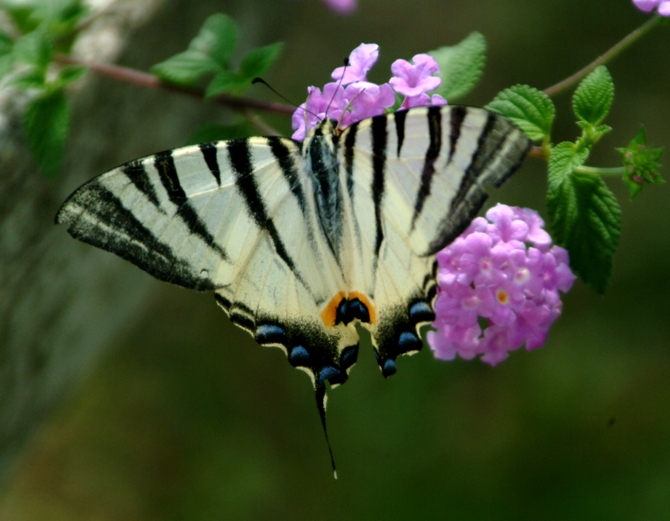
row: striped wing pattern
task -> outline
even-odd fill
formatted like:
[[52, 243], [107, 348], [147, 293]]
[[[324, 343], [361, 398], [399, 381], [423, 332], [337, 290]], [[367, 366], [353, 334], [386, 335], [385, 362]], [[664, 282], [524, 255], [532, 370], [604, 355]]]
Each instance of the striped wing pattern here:
[[281, 138], [251, 138], [184, 147], [127, 163], [84, 184], [67, 199], [56, 216], [73, 237], [120, 255], [159, 279], [201, 291], [212, 291], [233, 322], [249, 331], [260, 344], [283, 347], [292, 366], [305, 370], [313, 380], [321, 419], [325, 428], [325, 382], [336, 385], [344, 382], [358, 355], [358, 337], [354, 324], [359, 323], [370, 330], [383, 376], [393, 375], [397, 356], [418, 351], [422, 345], [417, 327], [433, 320], [432, 304], [436, 295], [434, 255], [465, 229], [486, 200], [485, 184], [500, 185], [519, 166], [531, 143], [509, 120], [483, 110], [460, 107], [416, 108], [364, 120], [342, 131], [333, 131], [331, 121], [323, 121], [302, 144]]

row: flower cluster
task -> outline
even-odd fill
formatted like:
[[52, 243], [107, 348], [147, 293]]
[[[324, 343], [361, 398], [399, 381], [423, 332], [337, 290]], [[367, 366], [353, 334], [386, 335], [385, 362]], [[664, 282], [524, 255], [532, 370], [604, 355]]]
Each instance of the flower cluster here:
[[657, 8], [658, 8], [658, 14], [665, 17], [670, 17], [670, 0], [632, 0], [635, 6], [642, 11], [646, 12], [650, 12]]
[[340, 122], [340, 127], [346, 127], [363, 119], [383, 114], [386, 109], [393, 106], [396, 101], [396, 93], [405, 96], [400, 108], [407, 108], [431, 105], [446, 105], [446, 100], [438, 95], [428, 96], [427, 92], [435, 89], [441, 84], [441, 79], [433, 75], [439, 73], [439, 66], [432, 56], [425, 54], [414, 55], [413, 64], [403, 60], [396, 60], [391, 68], [394, 75], [388, 83], [378, 85], [367, 80], [367, 74], [378, 58], [379, 52], [377, 44], [362, 44], [350, 54], [348, 66], [334, 69], [332, 77], [335, 81], [326, 84], [322, 90], [313, 86], [308, 88], [308, 100], [295, 111], [292, 118], [292, 125], [295, 132], [292, 136], [294, 140], [303, 140], [309, 130], [319, 122], [328, 117]]
[[432, 326], [437, 330], [428, 333], [428, 341], [437, 358], [452, 360], [457, 354], [464, 359], [471, 359], [479, 355], [484, 362], [494, 365], [505, 359], [510, 351], [525, 345], [528, 350], [543, 346], [551, 325], [561, 313], [562, 305], [558, 291], [568, 292], [575, 279], [568, 266], [569, 262], [567, 250], [552, 244], [550, 236], [543, 230], [543, 221], [534, 210], [498, 205], [487, 212], [486, 218], [477, 217], [465, 232], [450, 245], [437, 254], [439, 291], [435, 306], [436, 319]]

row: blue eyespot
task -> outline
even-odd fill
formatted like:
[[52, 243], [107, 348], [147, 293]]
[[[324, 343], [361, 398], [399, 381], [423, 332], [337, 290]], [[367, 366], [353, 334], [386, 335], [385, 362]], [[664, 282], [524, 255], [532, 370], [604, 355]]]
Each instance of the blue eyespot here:
[[286, 331], [282, 327], [275, 324], [262, 324], [256, 328], [256, 338], [259, 344], [277, 343], [282, 345], [286, 343], [287, 339]]
[[290, 363], [295, 366], [303, 366], [309, 362], [310, 357], [308, 351], [302, 346], [296, 346], [291, 349], [290, 353], [289, 358]]
[[395, 360], [389, 359], [384, 362], [382, 369], [382, 373], [384, 377], [387, 377], [392, 375], [396, 373], [397, 369]]

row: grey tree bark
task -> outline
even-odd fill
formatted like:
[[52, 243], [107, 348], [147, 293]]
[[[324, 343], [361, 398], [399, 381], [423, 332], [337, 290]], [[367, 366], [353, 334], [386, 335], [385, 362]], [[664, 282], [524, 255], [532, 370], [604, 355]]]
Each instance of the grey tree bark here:
[[[122, 260], [70, 239], [63, 228], [54, 226], [54, 214], [67, 195], [82, 182], [123, 162], [167, 148], [183, 145], [190, 129], [219, 115], [213, 107], [177, 94], [154, 92], [89, 75], [72, 93], [72, 123], [64, 166], [56, 179], [49, 179], [39, 172], [26, 147], [20, 129], [21, 108], [25, 105], [25, 92], [0, 90], [0, 485], [7, 480], [17, 456], [37, 428], [85, 376], [110, 346], [109, 339], [130, 325], [150, 293], [151, 278]], [[255, 8], [209, 1], [195, 3], [177, 0], [102, 0], [94, 3], [103, 13], [81, 34], [73, 54], [93, 60], [122, 63], [145, 70], [156, 62], [184, 49], [209, 13], [236, 10], [246, 27], [252, 27]], [[261, 31], [243, 35], [246, 44], [256, 39]]]

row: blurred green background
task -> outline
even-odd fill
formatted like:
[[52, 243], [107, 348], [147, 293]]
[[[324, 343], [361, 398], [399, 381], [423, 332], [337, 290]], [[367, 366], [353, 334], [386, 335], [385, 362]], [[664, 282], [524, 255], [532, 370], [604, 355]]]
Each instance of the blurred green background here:
[[[0, 499], [0, 520], [436, 519], [483, 520], [659, 520], [670, 519], [670, 207], [667, 187], [649, 187], [631, 204], [622, 182], [609, 181], [623, 208], [623, 231], [611, 286], [601, 298], [578, 281], [564, 300], [564, 310], [545, 347], [534, 352], [518, 351], [495, 369], [477, 361], [436, 362], [429, 349], [400, 361], [397, 375], [384, 381], [369, 350], [363, 350], [347, 384], [329, 393], [328, 427], [341, 479], [334, 481], [308, 378], [290, 367], [281, 351], [257, 346], [249, 335], [234, 327], [208, 296], [154, 282], [151, 296], [131, 323], [107, 342], [114, 347], [83, 382], [73, 382], [69, 397], [29, 443]], [[395, 0], [360, 0], [359, 10], [350, 17], [337, 16], [316, 0], [184, 2], [171, 1], [132, 36], [121, 63], [143, 69], [183, 49], [209, 13], [226, 12], [238, 20], [243, 38], [258, 44], [286, 41], [285, 53], [266, 78], [279, 91], [300, 103], [308, 85], [324, 85], [333, 69], [361, 42], [380, 44], [381, 56], [369, 79], [385, 82], [392, 61], [459, 41], [475, 29], [489, 40], [488, 60], [483, 81], [463, 102], [483, 106], [502, 88], [521, 82], [543, 89], [574, 73], [647, 19], [626, 0]], [[616, 87], [615, 105], [607, 121], [615, 130], [600, 142], [588, 164], [615, 167], [619, 156], [612, 147], [626, 145], [644, 122], [651, 144], [670, 146], [670, 27], [659, 28], [609, 65]], [[546, 164], [532, 159], [492, 200], [535, 208], [545, 215]], [[110, 80], [99, 80], [122, 110], [124, 97], [142, 96], [186, 112], [199, 103], [174, 94], [146, 91]], [[553, 141], [573, 139], [577, 132], [570, 110], [570, 94], [556, 97], [558, 113]], [[183, 144], [193, 129], [182, 123], [177, 110], [170, 124], [182, 132], [181, 141], [160, 140], [160, 128], [151, 149], [132, 150], [136, 157]], [[174, 24], [174, 39], [156, 38], [160, 24]], [[268, 121], [289, 134], [289, 118], [270, 115]], [[228, 117], [225, 110], [204, 105], [209, 120]], [[255, 86], [247, 95], [272, 100], [270, 93]], [[127, 113], [126, 126], [151, 115]], [[114, 166], [114, 162], [90, 173], [90, 177]], [[108, 142], [108, 147], [128, 147], [126, 143]], [[61, 239], [75, 244], [62, 228]]]

